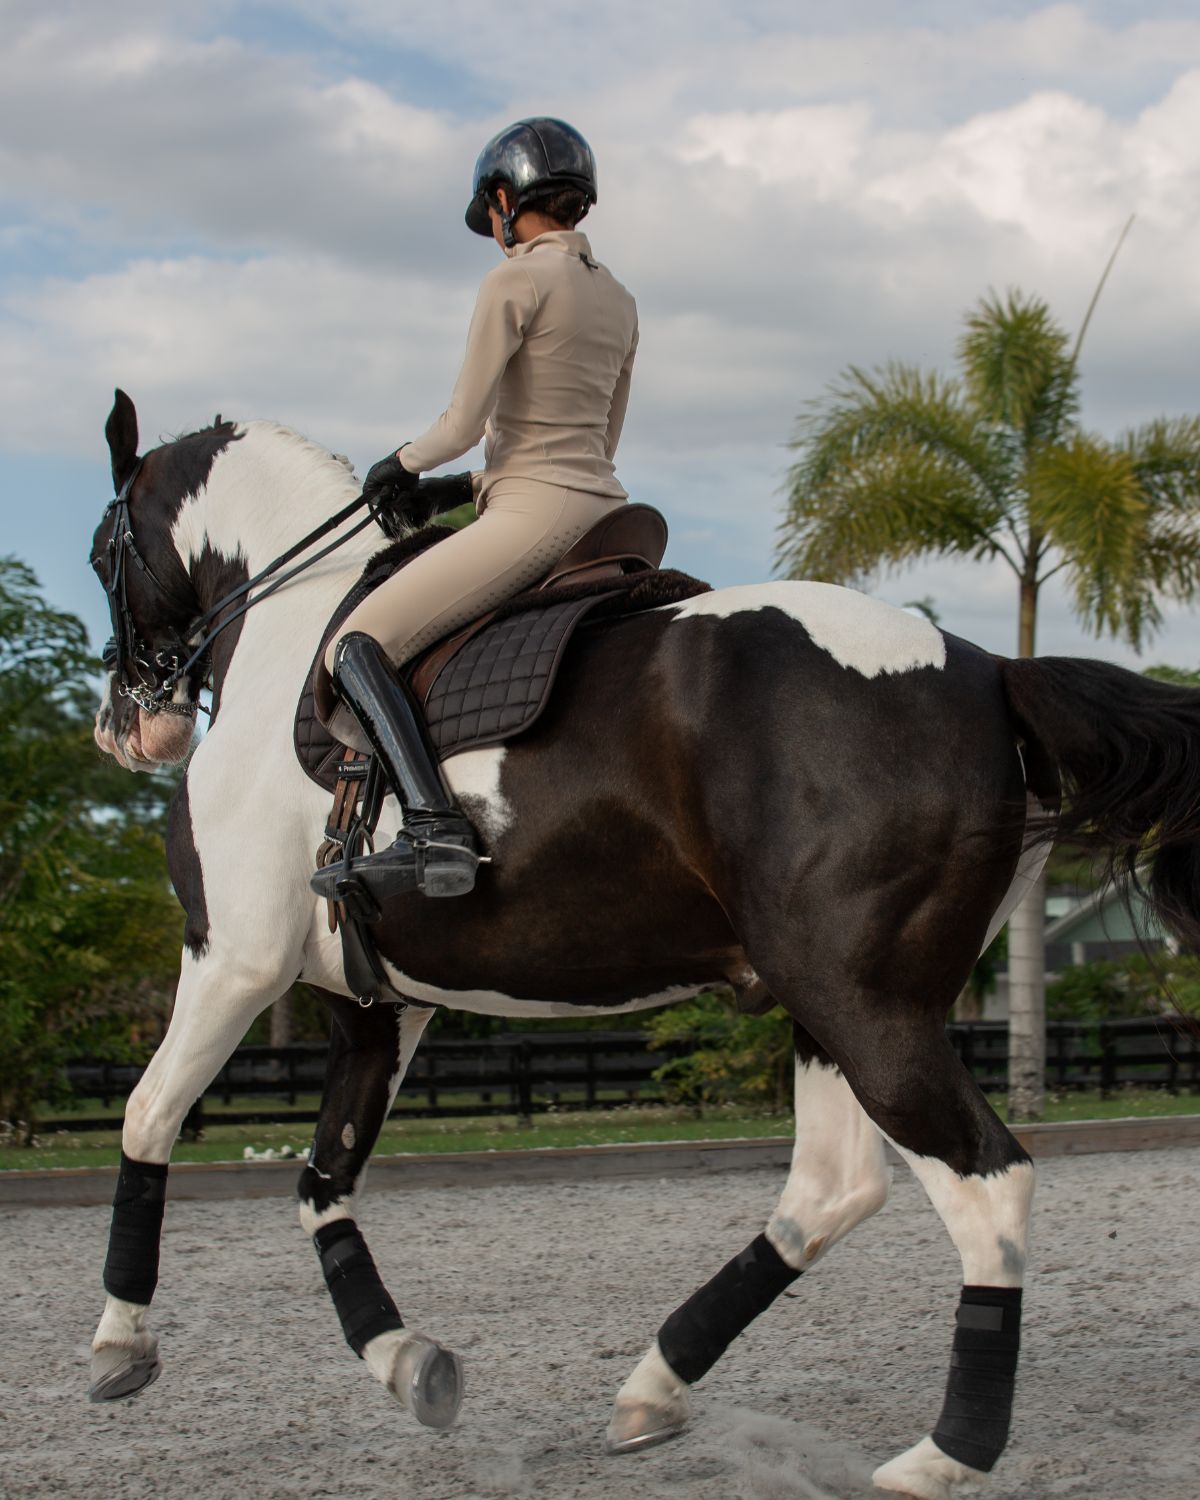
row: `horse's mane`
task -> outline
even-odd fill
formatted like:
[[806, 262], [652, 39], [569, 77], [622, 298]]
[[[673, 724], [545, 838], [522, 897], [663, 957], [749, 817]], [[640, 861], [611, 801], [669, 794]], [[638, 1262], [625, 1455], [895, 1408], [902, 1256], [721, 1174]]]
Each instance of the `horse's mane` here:
[[224, 418], [218, 412], [211, 423], [186, 433], [172, 436], [168, 441], [177, 442], [224, 432], [260, 435], [292, 446], [303, 451], [315, 463], [324, 466], [337, 465], [340, 479], [354, 474], [354, 465], [346, 455], [335, 453], [283, 423], [269, 419], [253, 419], [242, 421]]

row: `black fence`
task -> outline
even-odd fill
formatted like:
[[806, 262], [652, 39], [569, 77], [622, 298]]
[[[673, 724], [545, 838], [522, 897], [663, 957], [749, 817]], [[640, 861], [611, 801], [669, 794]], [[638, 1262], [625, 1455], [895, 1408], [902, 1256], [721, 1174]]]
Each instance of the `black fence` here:
[[[535, 1033], [471, 1040], [427, 1040], [418, 1047], [396, 1101], [394, 1116], [442, 1117], [514, 1114], [525, 1117], [552, 1108], [567, 1110], [622, 1104], [663, 1102], [666, 1093], [653, 1074], [676, 1052], [650, 1049], [641, 1034], [622, 1032]], [[1103, 1097], [1129, 1087], [1200, 1093], [1200, 1026], [1186, 1028], [1166, 1020], [1130, 1019], [1098, 1023], [1050, 1022], [1047, 1028], [1047, 1086], [1054, 1091], [1098, 1090]], [[324, 1076], [326, 1046], [317, 1042], [283, 1047], [248, 1046], [237, 1049], [191, 1114], [186, 1128], [199, 1129], [205, 1109], [229, 1123], [266, 1123], [283, 1117], [300, 1122], [314, 1120]], [[115, 1128], [120, 1118], [107, 1112], [130, 1093], [143, 1069], [129, 1065], [80, 1061], [67, 1069], [71, 1090], [82, 1106], [81, 1114], [43, 1123], [42, 1129]], [[955, 1049], [985, 1091], [1003, 1091], [1007, 1087], [1008, 1033], [1006, 1022], [952, 1023], [946, 1031]], [[259, 1099], [278, 1101], [273, 1109], [256, 1104]]]

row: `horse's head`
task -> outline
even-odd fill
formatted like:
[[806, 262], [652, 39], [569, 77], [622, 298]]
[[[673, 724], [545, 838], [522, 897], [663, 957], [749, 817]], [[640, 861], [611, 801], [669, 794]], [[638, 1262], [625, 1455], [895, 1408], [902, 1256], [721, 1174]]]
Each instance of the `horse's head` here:
[[217, 422], [213, 427], [163, 445], [139, 459], [137, 415], [132, 400], [119, 389], [106, 428], [115, 493], [94, 535], [91, 562], [108, 597], [113, 633], [104, 653], [107, 677], [93, 732], [98, 746], [131, 770], [148, 770], [186, 758], [196, 722], [198, 696], [208, 668], [202, 661], [173, 683], [173, 674], [187, 659], [190, 627], [202, 611], [195, 580], [177, 551], [172, 529], [182, 503], [205, 483], [215, 455], [237, 436], [233, 424]]

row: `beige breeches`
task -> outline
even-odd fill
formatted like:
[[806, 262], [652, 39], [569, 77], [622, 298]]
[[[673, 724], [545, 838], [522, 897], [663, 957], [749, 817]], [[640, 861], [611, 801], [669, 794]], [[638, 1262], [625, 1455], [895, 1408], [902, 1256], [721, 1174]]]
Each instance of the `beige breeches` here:
[[[339, 634], [362, 631], [383, 645], [394, 663], [400, 666], [430, 645], [537, 582], [581, 535], [611, 510], [628, 502], [527, 480], [505, 479], [492, 483], [483, 512], [475, 522], [421, 554], [373, 592], [346, 619]], [[327, 653], [326, 662], [331, 669], [336, 636]]]

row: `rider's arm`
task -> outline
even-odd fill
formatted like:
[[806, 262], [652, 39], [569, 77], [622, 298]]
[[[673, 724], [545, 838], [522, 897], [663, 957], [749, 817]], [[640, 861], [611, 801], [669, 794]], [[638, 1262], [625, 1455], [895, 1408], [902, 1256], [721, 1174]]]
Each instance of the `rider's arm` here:
[[609, 413], [605, 449], [606, 458], [611, 461], [614, 457], [621, 434], [628, 404], [632, 368], [638, 345], [638, 331], [635, 327], [631, 344], [614, 388]]
[[469, 329], [465, 358], [448, 407], [426, 432], [405, 446], [398, 455], [405, 468], [414, 473], [427, 471], [462, 455], [478, 443], [495, 406], [500, 382], [508, 362], [523, 341], [525, 330], [536, 309], [537, 299], [531, 280], [523, 268], [507, 262], [484, 278]]

